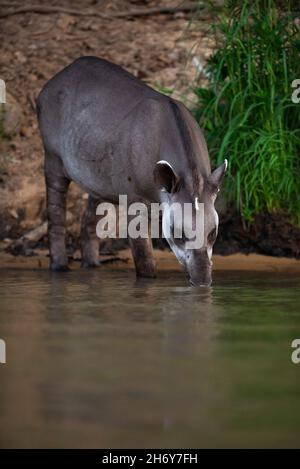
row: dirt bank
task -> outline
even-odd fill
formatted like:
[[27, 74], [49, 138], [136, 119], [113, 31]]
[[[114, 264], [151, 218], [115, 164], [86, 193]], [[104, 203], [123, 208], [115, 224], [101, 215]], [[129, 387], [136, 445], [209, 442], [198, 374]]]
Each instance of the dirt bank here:
[[[252, 271], [275, 272], [300, 275], [300, 262], [294, 259], [278, 258], [254, 254], [247, 255], [245, 254], [235, 254], [226, 256], [215, 255], [213, 259], [213, 270], [218, 271]], [[14, 256], [8, 253], [0, 252], [0, 269], [48, 269], [49, 259], [47, 250], [36, 250], [35, 256]], [[108, 255], [100, 256], [103, 264], [98, 268], [104, 271], [106, 268], [127, 269], [134, 270], [130, 249], [120, 250], [116, 255]], [[154, 254], [157, 261], [158, 274], [161, 271], [180, 271], [181, 269], [173, 253], [166, 250], [154, 250]], [[77, 250], [70, 260], [70, 269], [76, 269], [80, 268], [80, 254]]]
[[253, 224], [247, 226], [233, 210], [228, 210], [225, 214], [220, 217], [220, 226], [218, 238], [214, 248], [215, 253], [222, 254], [230, 254], [240, 252], [248, 254], [253, 253], [265, 254], [269, 256], [289, 257], [293, 258], [300, 259], [300, 229], [292, 225], [287, 215], [282, 213], [266, 214], [262, 214], [255, 217]]
[[[43, 155], [35, 113], [35, 100], [43, 85], [56, 73], [79, 56], [86, 55], [93, 55], [105, 58], [119, 64], [138, 77], [159, 90], [173, 90], [175, 96], [186, 100], [188, 89], [195, 78], [196, 70], [191, 58], [196, 55], [204, 61], [211, 53], [212, 39], [205, 33], [210, 22], [206, 12], [201, 13], [202, 27], [195, 30], [189, 26], [189, 13], [180, 11], [174, 14], [160, 14], [122, 18], [113, 18], [114, 14], [134, 9], [178, 5], [178, 0], [120, 0], [95, 2], [90, 0], [64, 1], [49, 0], [46, 7], [75, 9], [81, 13], [92, 10], [100, 14], [113, 15], [110, 19], [66, 13], [56, 13], [40, 14], [34, 11], [1, 18], [0, 14], [0, 77], [5, 80], [7, 91], [14, 106], [14, 119], [19, 121], [16, 126], [17, 132], [9, 141], [0, 139], [0, 238], [16, 238], [26, 231], [37, 226], [45, 220], [45, 196], [43, 176]], [[85, 194], [74, 185], [70, 192], [68, 209], [73, 220], [69, 227], [71, 234], [78, 232], [78, 219], [85, 203]], [[32, 4], [45, 6], [45, 1], [35, 0]], [[7, 3], [5, 8], [0, 6], [1, 12], [8, 10]], [[18, 2], [13, 2], [11, 9], [15, 9]], [[202, 42], [195, 50], [195, 44]]]
[[[196, 70], [192, 59], [196, 57], [204, 64], [211, 53], [214, 43], [210, 27], [215, 17], [214, 12], [209, 12], [205, 9], [197, 13], [198, 21], [190, 24], [190, 13], [181, 11], [171, 14], [161, 14], [115, 18], [114, 14], [132, 9], [172, 6], [178, 5], [180, 0], [103, 0], [99, 2], [92, 0], [63, 1], [49, 0], [46, 6], [70, 9], [75, 8], [80, 14], [53, 12], [44, 15], [33, 10], [1, 19], [1, 12], [18, 7], [18, 2], [6, 3], [0, 12], [0, 77], [5, 80], [14, 122], [18, 124], [9, 139], [0, 140], [0, 239], [16, 239], [28, 231], [43, 225], [46, 219], [44, 182], [43, 177], [43, 155], [35, 113], [35, 99], [45, 82], [66, 65], [80, 55], [96, 55], [120, 64], [132, 73], [159, 90], [169, 90], [176, 97], [191, 105], [191, 86], [195, 82]], [[216, 247], [216, 253], [229, 254], [241, 251], [246, 253], [255, 252], [277, 256], [300, 257], [300, 230], [293, 227], [283, 214], [259, 216], [248, 230], [237, 215], [223, 206], [221, 220], [222, 224]], [[77, 187], [71, 184], [68, 201], [68, 242], [72, 252], [77, 248], [80, 218], [88, 196]], [[91, 9], [100, 14], [112, 15], [110, 19], [82, 14]], [[44, 235], [34, 247], [46, 246], [48, 238]], [[35, 0], [32, 4], [45, 6], [44, 0]]]

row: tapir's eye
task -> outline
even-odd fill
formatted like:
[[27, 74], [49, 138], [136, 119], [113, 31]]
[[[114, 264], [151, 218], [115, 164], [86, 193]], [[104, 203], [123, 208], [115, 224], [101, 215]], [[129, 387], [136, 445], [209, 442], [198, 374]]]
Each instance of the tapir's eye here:
[[217, 231], [215, 227], [209, 234], [208, 237], [208, 242], [210, 243], [214, 243], [216, 239], [217, 235]]

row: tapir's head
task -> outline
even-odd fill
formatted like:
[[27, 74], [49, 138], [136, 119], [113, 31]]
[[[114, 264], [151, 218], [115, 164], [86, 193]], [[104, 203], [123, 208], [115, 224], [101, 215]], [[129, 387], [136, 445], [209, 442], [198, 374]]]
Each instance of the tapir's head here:
[[[219, 220], [215, 207], [215, 202], [220, 186], [223, 177], [227, 167], [227, 160], [210, 174], [203, 182], [201, 189], [197, 190], [191, 189], [191, 185], [185, 182], [184, 177], [179, 177], [171, 164], [163, 160], [157, 163], [154, 170], [154, 176], [157, 183], [163, 194], [162, 198], [165, 203], [165, 207], [163, 213], [163, 233], [178, 260], [183, 266], [187, 274], [190, 283], [194, 286], [208, 286], [211, 284], [212, 272], [212, 254], [213, 246], [217, 237]], [[195, 238], [199, 225], [201, 230], [201, 244], [195, 242]], [[188, 213], [188, 220], [186, 216], [177, 216], [176, 209], [174, 212], [174, 204], [184, 214]], [[189, 233], [194, 233], [187, 237], [186, 234], [186, 229], [188, 223]], [[185, 204], [189, 204], [188, 212]], [[196, 222], [200, 219], [200, 224]], [[182, 236], [177, 234], [182, 232]]]

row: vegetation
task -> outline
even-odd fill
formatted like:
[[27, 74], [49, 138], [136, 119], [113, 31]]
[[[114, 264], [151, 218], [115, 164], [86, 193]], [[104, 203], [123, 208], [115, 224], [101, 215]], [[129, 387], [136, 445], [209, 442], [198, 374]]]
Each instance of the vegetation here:
[[247, 222], [251, 222], [255, 213], [282, 211], [290, 214], [292, 220], [300, 224], [300, 104], [292, 103], [292, 81], [300, 77], [300, 38], [298, 26], [288, 2], [280, 2], [285, 5], [284, 12], [274, 0], [232, 0], [227, 2], [223, 11], [214, 27], [218, 46], [208, 63], [209, 81], [208, 87], [199, 87], [195, 90], [198, 100], [196, 117], [206, 134], [209, 150], [215, 164], [219, 164], [227, 157], [229, 164], [229, 174], [225, 182], [225, 189], [230, 200], [234, 202]]

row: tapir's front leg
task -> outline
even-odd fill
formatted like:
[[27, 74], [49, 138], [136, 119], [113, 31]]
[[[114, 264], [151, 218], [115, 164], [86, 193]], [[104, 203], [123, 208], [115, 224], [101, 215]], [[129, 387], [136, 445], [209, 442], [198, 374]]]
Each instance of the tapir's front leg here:
[[99, 265], [99, 239], [96, 233], [96, 224], [97, 220], [96, 215], [96, 210], [99, 200], [89, 196], [87, 206], [82, 218], [81, 231], [81, 239], [82, 267], [95, 267]]
[[156, 262], [154, 258], [153, 253], [152, 241], [150, 237], [146, 238], [147, 239], [141, 238], [134, 239], [129, 237], [129, 241], [135, 265], [136, 271], [137, 276], [153, 278], [156, 277]]

